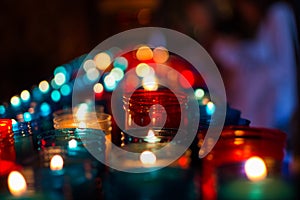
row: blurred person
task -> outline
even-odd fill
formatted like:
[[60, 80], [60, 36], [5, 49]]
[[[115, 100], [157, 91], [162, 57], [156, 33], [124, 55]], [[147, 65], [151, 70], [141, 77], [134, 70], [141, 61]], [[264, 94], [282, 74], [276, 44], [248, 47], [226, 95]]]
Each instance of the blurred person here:
[[258, 0], [235, 0], [233, 5], [235, 6], [239, 24], [235, 27], [237, 31], [226, 35], [220, 34], [211, 47], [211, 52], [214, 59], [221, 68], [224, 73], [224, 79], [228, 102], [231, 106], [241, 110], [244, 117], [250, 120], [252, 126], [258, 126], [274, 128], [278, 128], [288, 133], [290, 132], [290, 123], [298, 104], [297, 99], [297, 84], [295, 51], [296, 37], [296, 25], [292, 10], [287, 3], [281, 2], [270, 2]]

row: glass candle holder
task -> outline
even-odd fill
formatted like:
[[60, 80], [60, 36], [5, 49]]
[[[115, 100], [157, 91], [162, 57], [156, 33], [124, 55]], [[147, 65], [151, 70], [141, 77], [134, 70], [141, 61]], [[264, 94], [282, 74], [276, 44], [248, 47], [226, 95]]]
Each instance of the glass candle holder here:
[[[54, 129], [77, 128], [83, 128], [98, 129], [102, 130], [108, 135], [110, 135], [111, 131], [111, 115], [101, 112], [84, 112], [80, 117], [76, 117], [71, 109], [67, 109], [63, 110], [60, 110], [54, 113], [53, 116]], [[97, 117], [97, 121], [93, 121], [93, 117], [95, 116]]]
[[[169, 89], [163, 88], [156, 91], [148, 91], [143, 89], [139, 89], [134, 92], [131, 96], [124, 95], [123, 100], [125, 112], [125, 129], [128, 130], [138, 127], [135, 125], [142, 126], [146, 126], [150, 124], [152, 128], [153, 127], [173, 128], [177, 129], [180, 123], [181, 117], [184, 113], [181, 113], [181, 106], [187, 106], [187, 101], [186, 96], [183, 95], [178, 98]], [[164, 124], [164, 118], [166, 119]]]
[[[219, 198], [218, 193], [219, 183], [222, 183], [221, 179], [217, 171], [227, 166], [231, 166], [231, 170], [227, 170], [223, 177], [227, 175], [226, 179], [233, 178], [238, 177], [228, 172], [233, 171], [239, 174], [245, 173], [238, 170], [236, 170], [234, 166], [238, 166], [245, 163], [250, 157], [257, 156], [264, 160], [268, 174], [268, 176], [275, 176], [281, 174], [281, 167], [284, 156], [286, 134], [278, 130], [262, 128], [257, 128], [245, 126], [229, 126], [224, 128], [219, 139], [213, 149], [207, 156], [203, 158], [201, 188], [201, 192], [204, 199], [215, 199]], [[202, 142], [205, 135], [205, 131], [199, 134], [202, 138]], [[201, 138], [200, 143], [201, 145]]]
[[[89, 146], [94, 146], [100, 155], [99, 156], [105, 157], [106, 148], [105, 145], [105, 136], [103, 132], [95, 129], [60, 129], [41, 133], [37, 137], [37, 145], [39, 153], [40, 167], [37, 174], [37, 184], [41, 185], [42, 189], [47, 192], [49, 189], [59, 194], [65, 198], [66, 194], [70, 198], [70, 194], [67, 194], [62, 189], [66, 187], [70, 190], [71, 196], [81, 199], [85, 197], [89, 199], [94, 198], [98, 196], [101, 197], [101, 187], [96, 183], [105, 169], [103, 165], [91, 155], [89, 151], [84, 147]], [[59, 155], [63, 161], [63, 168], [57, 171], [50, 170], [51, 166], [51, 159]], [[43, 181], [48, 179], [50, 180], [47, 184]], [[90, 191], [87, 195], [85, 191]]]
[[10, 119], [0, 119], [0, 168], [0, 177], [6, 175], [11, 171], [17, 169], [21, 168], [15, 164], [16, 160], [16, 153], [14, 145], [14, 135], [12, 131], [12, 123]]

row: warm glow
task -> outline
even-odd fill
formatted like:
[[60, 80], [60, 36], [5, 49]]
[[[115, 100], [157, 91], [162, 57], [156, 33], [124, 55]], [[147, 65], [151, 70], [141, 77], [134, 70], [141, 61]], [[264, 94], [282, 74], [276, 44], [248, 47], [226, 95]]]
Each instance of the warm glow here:
[[153, 68], [151, 68], [148, 64], [144, 63], [139, 63], [141, 64], [138, 64], [135, 70], [137, 75], [140, 77], [144, 77], [148, 75], [153, 75], [154, 71]]
[[98, 94], [102, 93], [104, 89], [102, 84], [100, 83], [96, 83], [98, 84], [95, 84], [93, 88], [94, 92]]
[[20, 95], [21, 99], [24, 101], [28, 101], [30, 98], [30, 94], [28, 90], [23, 90]]
[[66, 77], [64, 73], [60, 72], [56, 74], [54, 78], [55, 83], [59, 86], [63, 85], [66, 81]]
[[111, 62], [111, 58], [110, 55], [104, 52], [97, 54], [94, 58], [94, 60], [98, 69], [100, 70], [104, 70], [109, 66]]
[[147, 76], [143, 78], [142, 84], [144, 89], [150, 91], [154, 91], [158, 89], [158, 84], [157, 84], [155, 76]]
[[39, 84], [39, 90], [44, 93], [48, 92], [49, 88], [49, 83], [48, 82], [44, 80], [45, 81], [41, 81]]
[[137, 59], [141, 61], [148, 60], [152, 59], [153, 55], [153, 53], [150, 47], [146, 46], [143, 46], [139, 47], [136, 53], [136, 55]]
[[244, 168], [245, 168], [245, 172], [249, 180], [254, 181], [260, 181], [265, 179], [267, 175], [267, 171], [265, 163], [260, 157], [255, 156], [250, 158], [246, 161]]
[[154, 131], [150, 129], [148, 132], [148, 133], [145, 139], [144, 140], [150, 143], [153, 143], [161, 141], [160, 140], [160, 139], [156, 137]]
[[62, 157], [59, 155], [54, 155], [51, 159], [50, 164], [50, 168], [52, 171], [56, 171], [64, 169], [63, 168], [64, 162]]
[[9, 174], [8, 179], [8, 185], [10, 193], [14, 196], [21, 196], [26, 192], [27, 188], [27, 184], [24, 177], [23, 176], [20, 172], [16, 171], [13, 171]]
[[158, 47], [154, 49], [153, 52], [153, 60], [158, 63], [165, 63], [169, 58], [169, 53], [167, 49], [163, 47]]
[[87, 72], [88, 70], [96, 68], [96, 64], [93, 60], [89, 59], [90, 60], [86, 60], [83, 65], [84, 70]]
[[12, 106], [16, 106], [16, 107], [20, 105], [21, 103], [20, 98], [17, 96], [13, 96], [10, 101], [12, 105]]
[[141, 153], [140, 157], [140, 161], [144, 164], [155, 164], [156, 160], [156, 157], [154, 153], [150, 151], [145, 151]]

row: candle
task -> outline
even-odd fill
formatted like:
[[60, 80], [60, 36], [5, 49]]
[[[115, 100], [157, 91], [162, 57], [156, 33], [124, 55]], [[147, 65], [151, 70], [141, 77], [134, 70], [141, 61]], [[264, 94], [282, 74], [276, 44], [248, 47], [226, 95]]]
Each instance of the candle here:
[[55, 155], [51, 158], [50, 163], [50, 169], [53, 171], [58, 172], [56, 171], [61, 171], [63, 169], [63, 165], [64, 163], [63, 158], [59, 155]]
[[[250, 179], [257, 180], [263, 179], [266, 175], [264, 171], [264, 165], [261, 160], [257, 159], [258, 158], [248, 160], [250, 157], [257, 156], [264, 160], [268, 174], [277, 176], [281, 174], [280, 167], [283, 160], [286, 134], [278, 130], [262, 128], [258, 128], [245, 126], [229, 126], [224, 128], [218, 141], [215, 146], [207, 156], [203, 158], [202, 176], [201, 183], [201, 191], [203, 198], [214, 199], [218, 198], [218, 188], [223, 184], [221, 180], [231, 179], [237, 176], [231, 173], [238, 170], [233, 167], [247, 161], [251, 165], [247, 169]], [[254, 161], [255, 167], [260, 167], [260, 174], [257, 174], [250, 172], [253, 165], [251, 161]], [[202, 132], [200, 135], [200, 146], [203, 141], [203, 136], [206, 136]], [[229, 169], [222, 173], [220, 172], [227, 167]], [[242, 172], [246, 177], [243, 167]], [[201, 154], [204, 150], [200, 150], [199, 154]]]
[[8, 185], [10, 193], [14, 196], [20, 197], [20, 196], [24, 195], [27, 190], [27, 184], [24, 177], [23, 176], [20, 172], [16, 171], [13, 171], [9, 174], [8, 179]]

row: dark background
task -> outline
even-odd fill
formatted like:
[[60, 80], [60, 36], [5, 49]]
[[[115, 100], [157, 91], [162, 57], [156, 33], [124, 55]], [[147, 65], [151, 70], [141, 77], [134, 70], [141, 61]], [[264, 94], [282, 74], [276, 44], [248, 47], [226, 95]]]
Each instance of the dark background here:
[[[2, 0], [0, 3], [0, 71], [1, 76], [0, 81], [0, 102], [8, 102], [13, 95], [19, 94], [24, 89], [29, 89], [34, 85], [38, 84], [41, 80], [50, 79], [56, 66], [66, 63], [78, 56], [89, 52], [99, 43], [110, 36], [119, 32], [132, 28], [144, 26], [160, 26], [177, 30], [188, 33], [186, 26], [188, 24], [185, 20], [185, 5], [191, 1], [153, 0], [75, 0], [71, 1], [51, 0], [42, 1], [34, 0]], [[295, 10], [299, 9], [294, 5]]]

